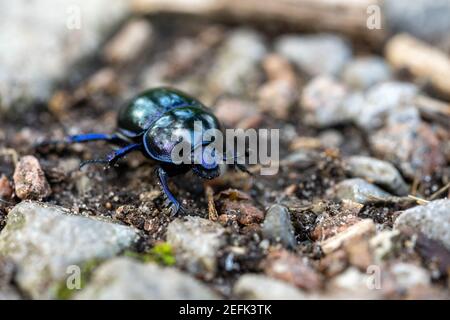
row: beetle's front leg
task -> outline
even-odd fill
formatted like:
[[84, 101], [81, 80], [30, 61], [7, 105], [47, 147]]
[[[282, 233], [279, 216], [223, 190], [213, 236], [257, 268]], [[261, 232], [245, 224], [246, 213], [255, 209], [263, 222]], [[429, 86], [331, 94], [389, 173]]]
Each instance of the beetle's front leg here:
[[184, 208], [183, 208], [175, 197], [171, 192], [168, 186], [168, 179], [169, 175], [168, 174], [162, 167], [158, 167], [157, 170], [157, 174], [163, 191], [173, 206], [172, 211], [172, 215], [176, 215], [179, 212], [185, 212]]

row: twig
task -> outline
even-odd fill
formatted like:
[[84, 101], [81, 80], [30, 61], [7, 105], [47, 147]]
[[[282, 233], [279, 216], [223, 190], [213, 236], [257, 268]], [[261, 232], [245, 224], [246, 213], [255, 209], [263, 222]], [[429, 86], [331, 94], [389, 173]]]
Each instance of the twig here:
[[217, 221], [218, 219], [218, 214], [215, 206], [214, 199], [214, 191], [212, 187], [210, 185], [206, 184], [205, 185], [205, 193], [208, 203], [208, 216], [209, 220], [213, 221]]
[[444, 186], [431, 195], [428, 200], [433, 200], [444, 192], [448, 189], [450, 188], [450, 182], [448, 183]]
[[428, 203], [430, 202], [426, 200], [412, 195], [408, 195], [408, 198], [410, 198], [416, 201], [418, 204], [423, 205]]

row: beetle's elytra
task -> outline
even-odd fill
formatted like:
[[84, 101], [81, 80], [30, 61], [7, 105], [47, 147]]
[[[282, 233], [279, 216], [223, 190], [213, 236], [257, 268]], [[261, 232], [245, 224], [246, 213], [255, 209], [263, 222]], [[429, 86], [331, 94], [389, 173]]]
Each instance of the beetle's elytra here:
[[[119, 110], [116, 132], [112, 134], [98, 133], [90, 133], [70, 136], [65, 140], [69, 143], [76, 143], [100, 140], [107, 141], [121, 146], [121, 148], [110, 153], [103, 159], [99, 159], [84, 161], [81, 166], [91, 163], [100, 163], [112, 165], [127, 154], [133, 151], [140, 151], [147, 157], [158, 162], [157, 174], [163, 190], [173, 207], [173, 212], [177, 213], [181, 208], [180, 204], [169, 190], [167, 181], [169, 177], [185, 173], [192, 169], [199, 176], [206, 179], [216, 178], [220, 174], [219, 161], [196, 164], [174, 164], [171, 158], [171, 153], [177, 142], [172, 138], [183, 129], [193, 132], [194, 128], [194, 122], [200, 122], [204, 130], [211, 129], [221, 130], [221, 126], [217, 118], [204, 105], [194, 98], [178, 90], [170, 88], [155, 88], [142, 92]], [[192, 141], [191, 150], [208, 145], [209, 141]], [[236, 164], [239, 169], [246, 171], [244, 166]]]

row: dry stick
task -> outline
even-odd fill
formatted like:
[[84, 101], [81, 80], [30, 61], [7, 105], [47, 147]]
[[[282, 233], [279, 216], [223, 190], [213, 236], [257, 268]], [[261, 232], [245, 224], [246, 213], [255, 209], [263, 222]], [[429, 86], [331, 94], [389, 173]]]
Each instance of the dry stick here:
[[448, 183], [440, 189], [430, 196], [428, 200], [433, 200], [444, 192], [448, 189], [450, 188], [450, 182]]
[[428, 203], [430, 202], [426, 200], [412, 195], [408, 195], [408, 198], [410, 198], [416, 201], [418, 204], [423, 205]]
[[214, 199], [214, 192], [213, 188], [209, 185], [205, 183], [205, 192], [208, 203], [208, 214], [209, 220], [213, 221], [217, 221], [218, 219], [218, 214], [215, 206]]
[[385, 50], [386, 58], [395, 69], [407, 69], [415, 78], [428, 80], [436, 91], [450, 100], [450, 59], [445, 52], [441, 51], [434, 47], [414, 37], [407, 34], [399, 34], [390, 39], [386, 45]]
[[380, 13], [381, 29], [368, 29], [369, 15], [368, 10], [374, 5], [381, 9], [383, 0], [361, 0], [357, 1], [339, 0], [199, 0], [193, 1], [188, 4], [184, 1], [176, 0], [132, 0], [132, 9], [138, 13], [173, 13], [212, 17], [217, 17], [234, 21], [251, 21], [262, 24], [273, 23], [279, 23], [283, 25], [287, 25], [293, 29], [304, 31], [330, 31], [342, 33], [352, 37], [362, 39], [379, 46], [387, 36], [383, 12]]

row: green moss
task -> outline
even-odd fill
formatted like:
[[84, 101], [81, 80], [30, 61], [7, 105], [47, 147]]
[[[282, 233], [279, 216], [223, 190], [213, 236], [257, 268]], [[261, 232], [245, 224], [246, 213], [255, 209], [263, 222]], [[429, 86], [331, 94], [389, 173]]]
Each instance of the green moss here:
[[138, 253], [131, 251], [126, 251], [124, 255], [141, 261], [145, 263], [152, 262], [158, 263], [158, 264], [166, 266], [170, 266], [174, 265], [176, 261], [174, 255], [173, 250], [170, 244], [164, 242], [156, 245], [147, 253]]
[[104, 260], [93, 258], [95, 259], [88, 260], [80, 265], [80, 289], [70, 289], [67, 284], [67, 280], [70, 275], [69, 275], [64, 279], [59, 282], [55, 287], [55, 298], [62, 300], [67, 300], [72, 298], [75, 293], [83, 289], [89, 281], [93, 272]]

